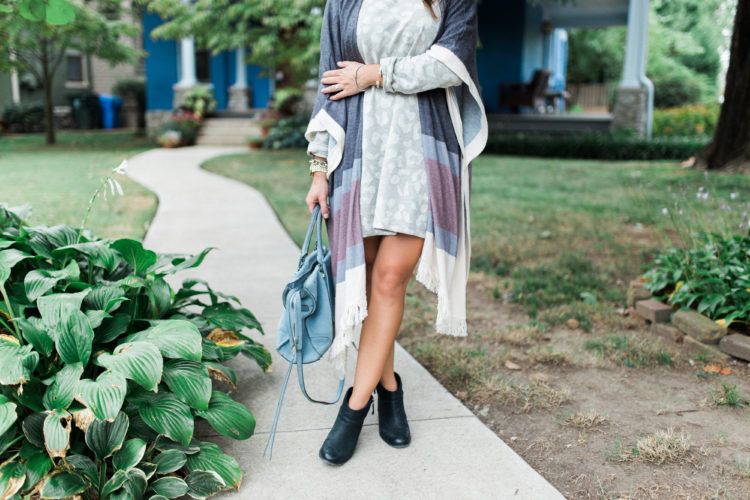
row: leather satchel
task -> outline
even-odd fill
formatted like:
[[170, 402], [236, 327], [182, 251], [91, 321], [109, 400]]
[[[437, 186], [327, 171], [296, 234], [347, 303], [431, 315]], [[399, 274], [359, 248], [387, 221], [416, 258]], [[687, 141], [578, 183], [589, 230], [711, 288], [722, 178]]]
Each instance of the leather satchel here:
[[[292, 369], [296, 363], [300, 389], [305, 397], [311, 402], [329, 405], [337, 403], [342, 395], [345, 379], [341, 378], [335, 399], [331, 401], [321, 401], [311, 398], [305, 389], [303, 365], [319, 360], [332, 344], [334, 333], [334, 323], [333, 280], [331, 270], [331, 257], [330, 250], [322, 244], [322, 218], [320, 206], [316, 205], [313, 212], [302, 248], [297, 270], [292, 279], [286, 286], [282, 294], [283, 310], [277, 332], [277, 352], [290, 363], [284, 378], [274, 418], [263, 455], [268, 451], [270, 459], [283, 400]], [[309, 245], [315, 228], [315, 247], [311, 252]]]

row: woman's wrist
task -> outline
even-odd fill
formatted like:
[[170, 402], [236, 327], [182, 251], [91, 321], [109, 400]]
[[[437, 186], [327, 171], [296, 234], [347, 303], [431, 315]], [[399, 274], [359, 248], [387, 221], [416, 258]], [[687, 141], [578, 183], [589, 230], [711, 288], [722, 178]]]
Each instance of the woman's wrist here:
[[365, 89], [375, 85], [379, 81], [381, 81], [381, 87], [382, 83], [380, 72], [380, 64], [366, 64], [361, 66], [357, 74], [357, 83], [360, 88]]

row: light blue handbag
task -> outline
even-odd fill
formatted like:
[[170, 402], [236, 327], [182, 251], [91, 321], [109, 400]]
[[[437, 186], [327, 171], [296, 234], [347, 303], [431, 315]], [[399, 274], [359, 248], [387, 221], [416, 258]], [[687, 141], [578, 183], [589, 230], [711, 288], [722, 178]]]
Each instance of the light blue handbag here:
[[[282, 386], [274, 418], [263, 455], [270, 449], [269, 458], [271, 460], [273, 444], [285, 392], [292, 369], [296, 363], [300, 388], [305, 397], [311, 402], [330, 405], [338, 402], [342, 394], [345, 378], [340, 380], [337, 394], [333, 401], [319, 401], [310, 397], [305, 388], [303, 370], [303, 364], [315, 362], [320, 359], [330, 346], [334, 336], [334, 318], [333, 285], [330, 250], [323, 245], [321, 234], [322, 218], [320, 205], [315, 206], [302, 248], [297, 271], [282, 293], [283, 309], [277, 332], [277, 351], [289, 364]], [[309, 251], [312, 234], [315, 227], [316, 248], [311, 252]]]

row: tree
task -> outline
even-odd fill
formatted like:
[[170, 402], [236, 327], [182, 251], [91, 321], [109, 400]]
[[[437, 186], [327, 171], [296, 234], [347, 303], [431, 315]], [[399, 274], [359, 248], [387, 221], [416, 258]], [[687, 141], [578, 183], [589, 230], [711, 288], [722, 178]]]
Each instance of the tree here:
[[712, 141], [697, 157], [697, 166], [710, 169], [745, 170], [750, 169], [750, 0], [738, 0], [731, 45], [729, 66], [727, 72], [724, 98], [715, 135]]
[[[15, 70], [21, 72], [29, 71], [42, 85], [44, 97], [46, 143], [50, 145], [56, 142], [52, 106], [52, 85], [54, 77], [68, 49], [74, 49], [86, 54], [93, 54], [113, 65], [120, 63], [135, 63], [142, 52], [120, 41], [121, 36], [133, 37], [139, 33], [139, 26], [113, 19], [122, 9], [120, 0], [100, 0], [83, 3], [49, 1], [46, 5], [47, 12], [30, 11], [30, 6], [40, 3], [27, 0], [9, 0], [0, 12], [0, 71]], [[72, 9], [72, 14], [64, 18], [54, 17], [56, 12], [49, 10], [54, 6], [63, 4]], [[51, 24], [49, 20], [65, 22], [60, 24]]]
[[150, 11], [158, 13], [166, 22], [154, 30], [151, 36], [157, 38], [173, 39], [194, 36], [197, 45], [216, 53], [243, 47], [251, 47], [247, 55], [247, 62], [253, 63], [269, 70], [279, 70], [284, 74], [279, 86], [299, 86], [316, 74], [315, 69], [319, 62], [319, 39], [325, 0], [197, 0], [191, 3], [185, 3], [178, 0], [148, 0], [147, 4]]

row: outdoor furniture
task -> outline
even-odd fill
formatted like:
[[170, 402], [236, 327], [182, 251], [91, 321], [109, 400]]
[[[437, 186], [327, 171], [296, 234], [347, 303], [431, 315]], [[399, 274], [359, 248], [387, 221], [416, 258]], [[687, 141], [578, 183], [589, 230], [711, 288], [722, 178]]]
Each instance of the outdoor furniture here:
[[507, 83], [499, 85], [499, 108], [510, 107], [513, 113], [519, 114], [519, 106], [525, 106], [530, 107], [536, 111], [544, 112], [546, 104], [546, 96], [548, 82], [550, 75], [550, 71], [546, 69], [538, 69], [534, 73], [530, 82], [526, 83]]

